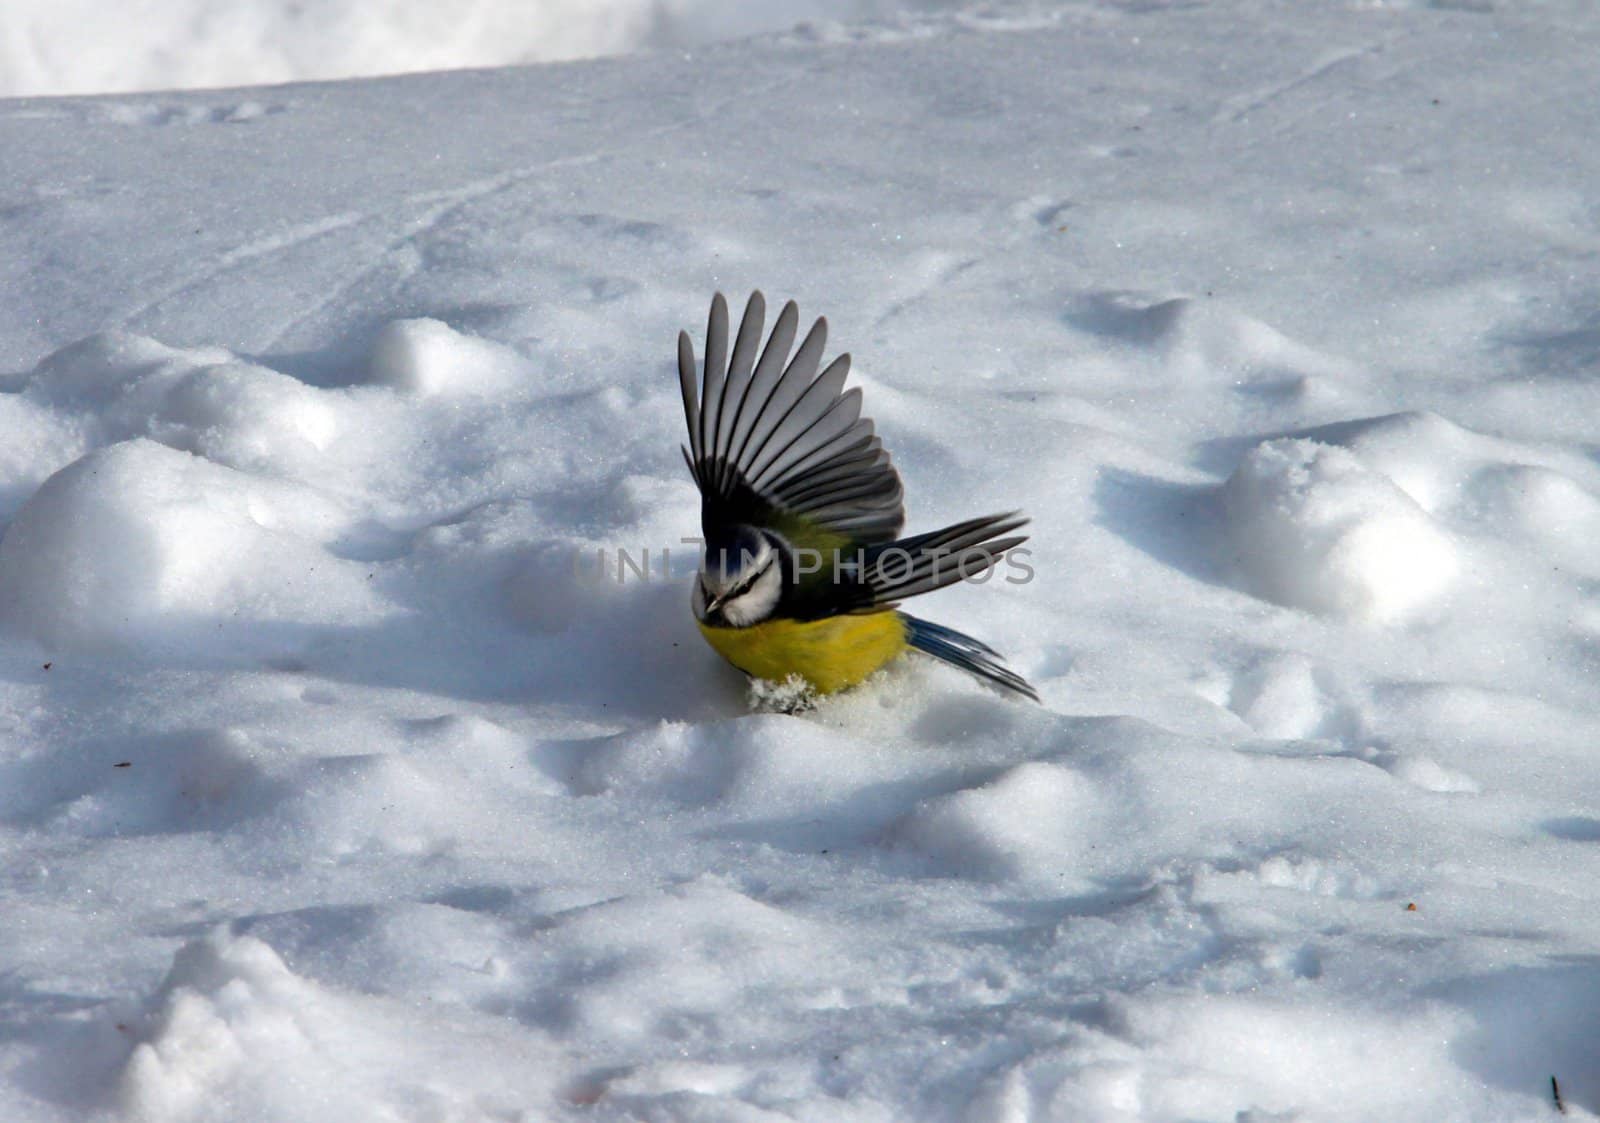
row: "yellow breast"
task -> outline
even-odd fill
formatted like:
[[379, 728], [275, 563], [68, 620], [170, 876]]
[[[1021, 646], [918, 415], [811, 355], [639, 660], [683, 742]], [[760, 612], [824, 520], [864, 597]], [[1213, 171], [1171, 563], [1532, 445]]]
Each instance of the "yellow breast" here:
[[744, 628], [715, 627], [700, 623], [700, 628], [708, 643], [733, 665], [757, 678], [778, 682], [797, 674], [821, 694], [831, 693], [858, 684], [906, 649], [906, 629], [898, 614], [890, 610], [871, 613], [840, 615], [813, 621], [774, 619]]

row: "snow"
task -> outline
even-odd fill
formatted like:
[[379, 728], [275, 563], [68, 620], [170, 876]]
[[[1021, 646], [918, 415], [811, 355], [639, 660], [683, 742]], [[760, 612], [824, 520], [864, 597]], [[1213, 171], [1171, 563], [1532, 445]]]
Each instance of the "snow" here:
[[[733, 41], [587, 62], [282, 87], [0, 102], [0, 1000], [0, 1117], [10, 1122], [335, 1120], [1309, 1121], [1538, 1119], [1600, 1116], [1600, 702], [1600, 466], [1595, 457], [1600, 152], [1592, 77], [1600, 20], [1585, 4], [1089, 3], [899, 13]], [[1041, 690], [1042, 707], [1001, 698], [953, 670], [911, 659], [804, 714], [773, 713], [696, 635], [687, 603], [699, 504], [683, 467], [674, 336], [701, 333], [710, 294], [758, 288], [823, 315], [906, 482], [911, 531], [1018, 506], [1033, 516], [1029, 580], [950, 588], [916, 608], [999, 647]]]
[[247, 649], [253, 658], [271, 657], [283, 644], [274, 633], [297, 626], [355, 625], [379, 621], [391, 610], [372, 589], [366, 565], [329, 555], [325, 539], [344, 520], [338, 508], [301, 489], [285, 486], [143, 438], [99, 448], [52, 476], [12, 520], [0, 545], [0, 623], [54, 651], [82, 653], [167, 648], [170, 658], [216, 646], [221, 657]]
[[369, 382], [423, 395], [469, 392], [491, 393], [508, 391], [524, 375], [514, 353], [483, 340], [457, 332], [443, 322], [427, 318], [391, 321], [380, 329], [373, 343]]
[[1222, 497], [1237, 565], [1264, 595], [1284, 605], [1380, 622], [1396, 619], [1437, 597], [1455, 575], [1459, 563], [1450, 539], [1390, 477], [1367, 467], [1350, 451], [1305, 440], [1267, 441], [1249, 452], [1223, 488]]
[[267, 84], [581, 58], [692, 45], [799, 27], [814, 38], [849, 35], [848, 22], [876, 19], [893, 26], [917, 10], [952, 6], [939, 0], [469, 0], [443, 8], [426, 0], [316, 0], [138, 0], [112, 5], [96, 0], [9, 0], [0, 28], [0, 96], [33, 96]]

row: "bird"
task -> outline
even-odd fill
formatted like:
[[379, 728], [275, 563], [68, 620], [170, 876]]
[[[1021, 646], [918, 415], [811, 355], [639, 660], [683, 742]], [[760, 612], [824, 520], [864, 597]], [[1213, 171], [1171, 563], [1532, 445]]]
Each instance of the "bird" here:
[[719, 291], [711, 301], [702, 363], [686, 330], [678, 334], [678, 370], [689, 439], [682, 452], [701, 496], [702, 556], [691, 599], [699, 630], [714, 651], [753, 679], [782, 683], [797, 679], [806, 695], [829, 695], [855, 686], [910, 650], [957, 667], [1004, 693], [1039, 702], [1039, 695], [993, 648], [969, 636], [899, 610], [899, 601], [982, 576], [1027, 537], [1013, 533], [1030, 521], [1015, 511], [973, 518], [927, 533], [900, 538], [905, 519], [902, 482], [862, 406], [860, 388], [844, 389], [851, 357], [843, 353], [822, 368], [828, 323], [819, 317], [791, 356], [800, 320], [795, 301], [784, 304], [763, 347], [766, 301], [759, 290], [750, 295], [730, 351], [729, 304]]

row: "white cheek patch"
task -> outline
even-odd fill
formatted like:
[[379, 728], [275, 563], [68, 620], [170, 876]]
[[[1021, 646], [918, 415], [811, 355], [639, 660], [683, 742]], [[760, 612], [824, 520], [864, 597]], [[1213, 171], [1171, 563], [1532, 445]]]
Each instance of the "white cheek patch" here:
[[756, 580], [748, 591], [722, 604], [722, 614], [731, 626], [741, 627], [756, 623], [769, 617], [775, 608], [781, 596], [781, 580], [780, 567], [772, 563]]

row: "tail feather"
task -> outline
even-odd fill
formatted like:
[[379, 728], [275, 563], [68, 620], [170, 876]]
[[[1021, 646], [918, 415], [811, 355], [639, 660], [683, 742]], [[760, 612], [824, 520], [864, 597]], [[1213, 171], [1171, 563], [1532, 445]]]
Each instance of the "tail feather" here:
[[1021, 695], [1037, 703], [1041, 700], [1035, 689], [1022, 677], [1005, 665], [999, 653], [980, 641], [949, 628], [901, 612], [900, 616], [907, 629], [907, 642], [915, 649], [968, 672], [992, 685]]

